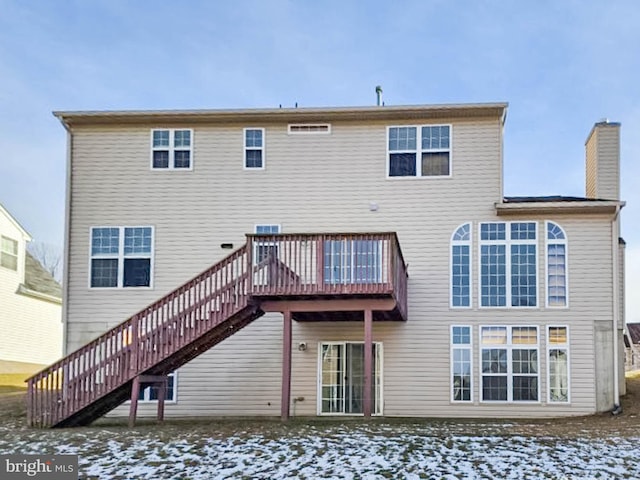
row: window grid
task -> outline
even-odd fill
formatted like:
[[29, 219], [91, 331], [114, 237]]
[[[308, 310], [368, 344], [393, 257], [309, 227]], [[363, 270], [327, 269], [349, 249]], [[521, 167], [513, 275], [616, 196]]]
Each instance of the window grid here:
[[547, 243], [546, 247], [547, 261], [547, 293], [546, 298], [548, 307], [568, 307], [567, 276], [567, 248], [566, 235], [560, 226], [552, 222], [546, 222], [547, 234]]
[[549, 326], [547, 331], [548, 363], [548, 401], [551, 403], [568, 403], [570, 399], [569, 350], [569, 331], [567, 326]]
[[90, 288], [106, 288], [151, 287], [152, 267], [153, 227], [92, 227], [90, 236], [91, 240], [90, 253], [89, 284]]
[[192, 150], [193, 130], [189, 129], [153, 129], [151, 132], [151, 166], [152, 170], [188, 170], [192, 169]]
[[18, 242], [15, 240], [1, 235], [0, 240], [0, 266], [1, 266], [10, 270], [17, 271], [18, 267]]
[[473, 400], [472, 395], [472, 370], [473, 372], [472, 361], [471, 326], [451, 326], [451, 402], [470, 402]]
[[427, 125], [425, 126], [400, 126], [388, 127], [388, 140], [387, 144], [388, 152], [388, 177], [439, 177], [451, 175], [451, 125]]
[[[278, 258], [278, 246], [274, 242], [262, 241], [254, 241], [254, 261], [256, 265], [264, 261], [269, 257]], [[258, 224], [260, 225], [255, 225], [254, 230], [256, 234], [269, 235], [280, 234], [280, 225], [276, 224]]]
[[537, 298], [537, 222], [489, 222], [480, 224], [480, 307], [536, 307], [538, 303]]
[[265, 168], [265, 155], [264, 151], [265, 137], [265, 128], [244, 128], [244, 138], [243, 142], [244, 148], [244, 169], [252, 170]]
[[481, 401], [486, 402], [539, 402], [539, 388], [538, 331], [537, 327], [487, 326], [480, 326], [481, 354]]

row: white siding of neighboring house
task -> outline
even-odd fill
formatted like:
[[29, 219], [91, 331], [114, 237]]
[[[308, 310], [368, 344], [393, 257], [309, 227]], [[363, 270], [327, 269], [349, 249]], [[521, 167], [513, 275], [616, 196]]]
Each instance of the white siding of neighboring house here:
[[[611, 292], [601, 289], [601, 282], [611, 282], [610, 225], [605, 217], [573, 218], [565, 215], [552, 218], [566, 230], [569, 240], [570, 309], [545, 309], [544, 219], [539, 219], [539, 309], [479, 309], [477, 292], [478, 246], [473, 244], [473, 308], [457, 310], [449, 307], [449, 241], [456, 226], [473, 220], [476, 241], [478, 221], [518, 220], [496, 217], [494, 203], [502, 199], [500, 119], [446, 119], [440, 123], [452, 124], [452, 178], [386, 179], [386, 127], [397, 122], [359, 124], [333, 121], [330, 135], [287, 135], [287, 124], [194, 125], [194, 171], [151, 171], [149, 157], [150, 125], [143, 127], [81, 127], [74, 132], [73, 149], [70, 276], [68, 287], [68, 347], [70, 351], [89, 341], [228, 254], [219, 244], [231, 242], [238, 248], [256, 224], [281, 224], [283, 232], [351, 232], [396, 231], [409, 269], [409, 320], [405, 323], [374, 323], [374, 340], [384, 343], [384, 414], [391, 416], [549, 416], [595, 412], [594, 365], [594, 323], [611, 319]], [[280, 409], [281, 343], [282, 320], [278, 314], [265, 316], [179, 370], [177, 404], [167, 404], [167, 415], [279, 415]], [[540, 326], [541, 403], [533, 405], [479, 404], [478, 329], [479, 325], [518, 324]], [[91, 226], [151, 225], [155, 228], [153, 289], [94, 290], [88, 288], [89, 234]], [[294, 323], [292, 398], [305, 397], [292, 410], [295, 415], [316, 415], [318, 341], [363, 340], [363, 323], [327, 323]], [[571, 337], [571, 405], [546, 405], [546, 325], [569, 325]], [[451, 324], [474, 326], [474, 405], [450, 404], [449, 334]], [[243, 127], [265, 127], [266, 170], [250, 171], [243, 169]], [[299, 341], [307, 342], [308, 349], [302, 353], [295, 348]], [[155, 406], [141, 405], [141, 414], [154, 412]], [[369, 202], [378, 203], [378, 211], [370, 211]]]
[[[31, 364], [46, 365], [60, 358], [62, 351], [61, 305], [16, 293], [24, 280], [26, 238], [21, 230], [0, 211], [0, 234], [18, 241], [18, 270], [14, 271], [0, 266], [0, 322], [2, 334], [2, 342], [0, 342], [0, 362], [14, 362]], [[20, 366], [11, 366], [15, 368]]]

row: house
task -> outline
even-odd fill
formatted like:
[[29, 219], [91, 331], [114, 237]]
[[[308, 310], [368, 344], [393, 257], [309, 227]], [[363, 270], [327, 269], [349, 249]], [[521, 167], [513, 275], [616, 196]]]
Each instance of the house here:
[[10, 213], [0, 204], [0, 323], [2, 331], [2, 342], [0, 342], [0, 373], [12, 373], [31, 374], [60, 358], [63, 349], [61, 313], [61, 286], [25, 248], [31, 237]]
[[30, 423], [38, 426], [83, 425], [106, 413], [153, 415], [156, 408], [170, 416], [272, 416], [361, 415], [436, 417], [549, 417], [591, 414], [615, 409], [625, 388], [622, 339], [624, 243], [620, 241], [619, 123], [599, 122], [586, 140], [586, 192], [584, 197], [504, 197], [502, 137], [507, 103], [321, 108], [169, 111], [55, 112], [69, 136], [64, 320], [67, 358], [30, 380]]
[[636, 370], [640, 369], [640, 323], [627, 323], [624, 333], [625, 359], [625, 370]]

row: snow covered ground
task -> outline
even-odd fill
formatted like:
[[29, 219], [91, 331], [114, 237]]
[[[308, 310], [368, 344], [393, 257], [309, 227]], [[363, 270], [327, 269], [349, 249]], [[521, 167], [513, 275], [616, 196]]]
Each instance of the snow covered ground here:
[[484, 425], [408, 423], [334, 423], [281, 425], [267, 422], [257, 426], [241, 424], [216, 430], [216, 424], [165, 426], [146, 425], [131, 430], [123, 426], [112, 426], [42, 431], [17, 428], [0, 427], [0, 452], [30, 454], [79, 454], [80, 478], [113, 479], [441, 479], [640, 479], [640, 437], [595, 436], [591, 433], [569, 436], [509, 435], [509, 425]]

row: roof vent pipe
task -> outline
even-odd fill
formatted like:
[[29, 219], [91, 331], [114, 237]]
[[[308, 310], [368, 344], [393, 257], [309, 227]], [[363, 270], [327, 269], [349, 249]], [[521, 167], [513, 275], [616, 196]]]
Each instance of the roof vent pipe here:
[[382, 96], [383, 91], [381, 86], [377, 85], [379, 86], [376, 86], [375, 90], [377, 97], [377, 106], [381, 106], [383, 105]]

